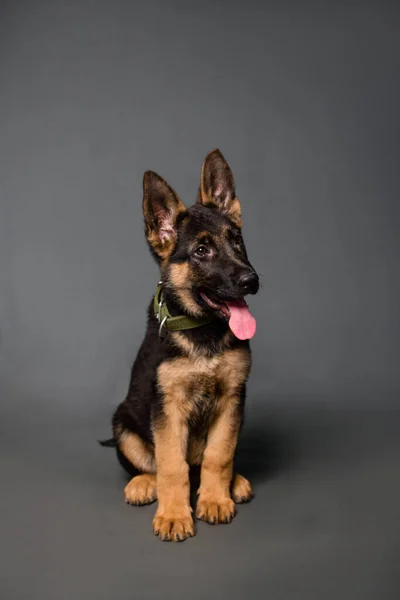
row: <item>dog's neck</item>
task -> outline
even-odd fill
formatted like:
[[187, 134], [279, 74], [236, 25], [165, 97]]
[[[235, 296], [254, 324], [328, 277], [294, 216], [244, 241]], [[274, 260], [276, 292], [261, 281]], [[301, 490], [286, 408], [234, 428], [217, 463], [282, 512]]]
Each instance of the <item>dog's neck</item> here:
[[[186, 354], [192, 354], [208, 356], [213, 356], [241, 342], [234, 336], [230, 330], [227, 322], [221, 318], [215, 317], [208, 323], [196, 328], [172, 332], [165, 332], [167, 336], [171, 336], [175, 343]], [[173, 316], [185, 315], [189, 317], [193, 318], [177, 300], [166, 289], [163, 296], [169, 312]]]
[[184, 306], [177, 302], [168, 291], [168, 289], [163, 289], [163, 298], [166, 305], [171, 316], [177, 316], [181, 315], [190, 316], [186, 310], [185, 310]]

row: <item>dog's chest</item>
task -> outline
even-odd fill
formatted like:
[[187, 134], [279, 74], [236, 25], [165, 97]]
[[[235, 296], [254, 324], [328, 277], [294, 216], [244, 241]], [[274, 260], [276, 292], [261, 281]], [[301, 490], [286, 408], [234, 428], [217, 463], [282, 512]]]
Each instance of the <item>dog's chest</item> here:
[[237, 397], [241, 386], [247, 378], [250, 366], [250, 359], [249, 352], [245, 349], [239, 348], [234, 350], [230, 350], [213, 357], [205, 357], [191, 356], [181, 357], [162, 363], [159, 368], [158, 375], [159, 384], [164, 396], [164, 404], [166, 408], [177, 409], [191, 419], [199, 419], [215, 411], [220, 403]]
[[202, 438], [207, 435], [208, 427], [224, 401], [224, 378], [221, 369], [221, 362], [215, 359], [197, 361], [194, 366], [189, 360], [186, 366], [186, 377], [181, 381], [182, 389], [182, 395], [180, 399], [180, 406], [189, 422], [190, 437], [198, 438]]

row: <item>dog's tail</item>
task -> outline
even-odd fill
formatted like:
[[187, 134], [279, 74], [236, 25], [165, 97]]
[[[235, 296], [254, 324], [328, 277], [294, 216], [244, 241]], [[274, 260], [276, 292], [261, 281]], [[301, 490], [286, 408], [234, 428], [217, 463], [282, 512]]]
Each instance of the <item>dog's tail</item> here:
[[98, 440], [98, 442], [101, 446], [106, 447], [116, 447], [117, 445], [115, 438], [114, 437], [107, 440]]

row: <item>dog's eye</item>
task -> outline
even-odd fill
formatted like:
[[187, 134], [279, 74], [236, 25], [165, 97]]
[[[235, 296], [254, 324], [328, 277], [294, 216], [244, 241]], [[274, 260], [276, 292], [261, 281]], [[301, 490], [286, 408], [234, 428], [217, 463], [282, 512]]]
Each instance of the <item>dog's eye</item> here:
[[195, 251], [196, 256], [201, 257], [205, 256], [208, 252], [207, 246], [201, 245]]
[[234, 240], [235, 244], [240, 245], [244, 244], [243, 243], [243, 239], [241, 235], [237, 234], [236, 236], [235, 234]]

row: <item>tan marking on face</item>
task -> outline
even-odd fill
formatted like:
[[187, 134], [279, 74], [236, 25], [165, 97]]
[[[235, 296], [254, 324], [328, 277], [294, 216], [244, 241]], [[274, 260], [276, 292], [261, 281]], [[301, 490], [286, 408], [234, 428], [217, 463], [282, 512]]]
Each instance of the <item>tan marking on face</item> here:
[[205, 230], [195, 235], [196, 239], [196, 240], [200, 241], [202, 240], [209, 239], [211, 236], [209, 231]]
[[118, 436], [118, 444], [119, 448], [124, 455], [131, 463], [135, 467], [139, 470], [146, 473], [155, 473], [156, 469], [156, 465], [154, 455], [154, 450], [150, 445], [145, 443], [137, 434], [124, 430]]
[[186, 263], [174, 263], [169, 266], [169, 278], [176, 295], [189, 314], [195, 317], [202, 316], [203, 312], [200, 306], [199, 307], [193, 298], [191, 290], [191, 274], [189, 264], [185, 262]]
[[170, 278], [172, 283], [175, 288], [188, 288], [189, 284], [190, 276], [190, 268], [187, 262], [181, 263], [174, 263], [170, 265]]

